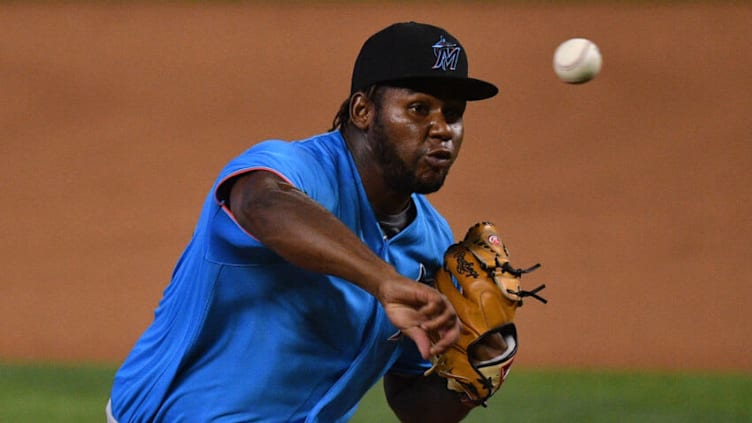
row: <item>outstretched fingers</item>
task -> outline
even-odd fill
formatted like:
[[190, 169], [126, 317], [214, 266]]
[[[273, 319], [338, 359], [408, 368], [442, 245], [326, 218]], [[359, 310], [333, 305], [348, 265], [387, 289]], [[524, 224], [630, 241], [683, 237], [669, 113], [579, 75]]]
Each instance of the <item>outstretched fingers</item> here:
[[430, 319], [422, 323], [421, 327], [429, 336], [433, 342], [430, 348], [429, 353], [433, 355], [442, 353], [458, 340], [460, 336], [460, 323], [453, 306], [443, 295], [439, 294], [442, 300], [442, 304], [438, 313], [432, 315]]
[[453, 308], [445, 308], [444, 312], [426, 320], [416, 326], [407, 327], [402, 329], [401, 332], [411, 338], [415, 343], [423, 358], [427, 359], [431, 356], [445, 352], [448, 348], [458, 340], [460, 335], [460, 325]]
[[459, 323], [454, 308], [445, 296], [432, 288], [413, 281], [403, 281], [396, 284], [390, 284], [389, 287], [381, 298], [384, 307], [389, 318], [398, 329], [413, 340], [424, 358], [443, 352], [452, 344], [458, 340], [460, 332]]

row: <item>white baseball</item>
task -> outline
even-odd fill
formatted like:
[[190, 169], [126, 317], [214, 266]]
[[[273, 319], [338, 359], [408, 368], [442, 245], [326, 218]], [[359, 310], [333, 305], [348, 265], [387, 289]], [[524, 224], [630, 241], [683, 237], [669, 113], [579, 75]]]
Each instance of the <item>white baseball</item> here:
[[563, 82], [574, 84], [584, 83], [591, 80], [600, 72], [602, 64], [602, 59], [601, 54], [597, 46], [590, 40], [583, 38], [572, 38], [559, 45], [555, 51], [553, 59], [553, 67], [556, 74]]

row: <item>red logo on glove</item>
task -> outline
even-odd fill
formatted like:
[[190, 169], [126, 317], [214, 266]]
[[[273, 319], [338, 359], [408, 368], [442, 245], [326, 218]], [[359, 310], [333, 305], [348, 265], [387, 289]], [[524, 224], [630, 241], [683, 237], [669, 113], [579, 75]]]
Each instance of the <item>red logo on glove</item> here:
[[503, 384], [506, 379], [506, 378], [511, 370], [512, 365], [514, 361], [514, 357], [511, 359], [503, 366], [500, 369], [501, 380], [500, 385]]

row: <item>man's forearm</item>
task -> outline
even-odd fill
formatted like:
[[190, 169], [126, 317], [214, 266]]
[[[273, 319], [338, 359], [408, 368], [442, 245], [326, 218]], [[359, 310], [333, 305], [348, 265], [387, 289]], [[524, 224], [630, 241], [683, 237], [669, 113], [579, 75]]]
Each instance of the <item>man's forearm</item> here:
[[322, 207], [294, 188], [267, 172], [255, 172], [240, 179], [233, 188], [231, 209], [239, 223], [252, 234], [288, 261], [309, 271], [335, 275], [356, 283], [374, 295], [378, 294], [376, 275], [380, 278], [397, 277], [395, 270], [377, 257], [343, 224]]

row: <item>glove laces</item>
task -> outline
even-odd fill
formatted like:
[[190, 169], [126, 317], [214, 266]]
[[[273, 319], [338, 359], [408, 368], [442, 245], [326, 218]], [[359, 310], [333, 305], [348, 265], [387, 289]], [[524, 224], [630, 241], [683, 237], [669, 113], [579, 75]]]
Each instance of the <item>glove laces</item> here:
[[[507, 292], [511, 294], [515, 294], [520, 297], [531, 297], [547, 305], [547, 300], [536, 293], [544, 289], [547, 285], [543, 284], [529, 291], [520, 289], [521, 287], [516, 291], [507, 288]], [[500, 265], [502, 270], [519, 278], [524, 274], [529, 273], [541, 267], [540, 262], [526, 269], [520, 268], [513, 268], [508, 261]]]

